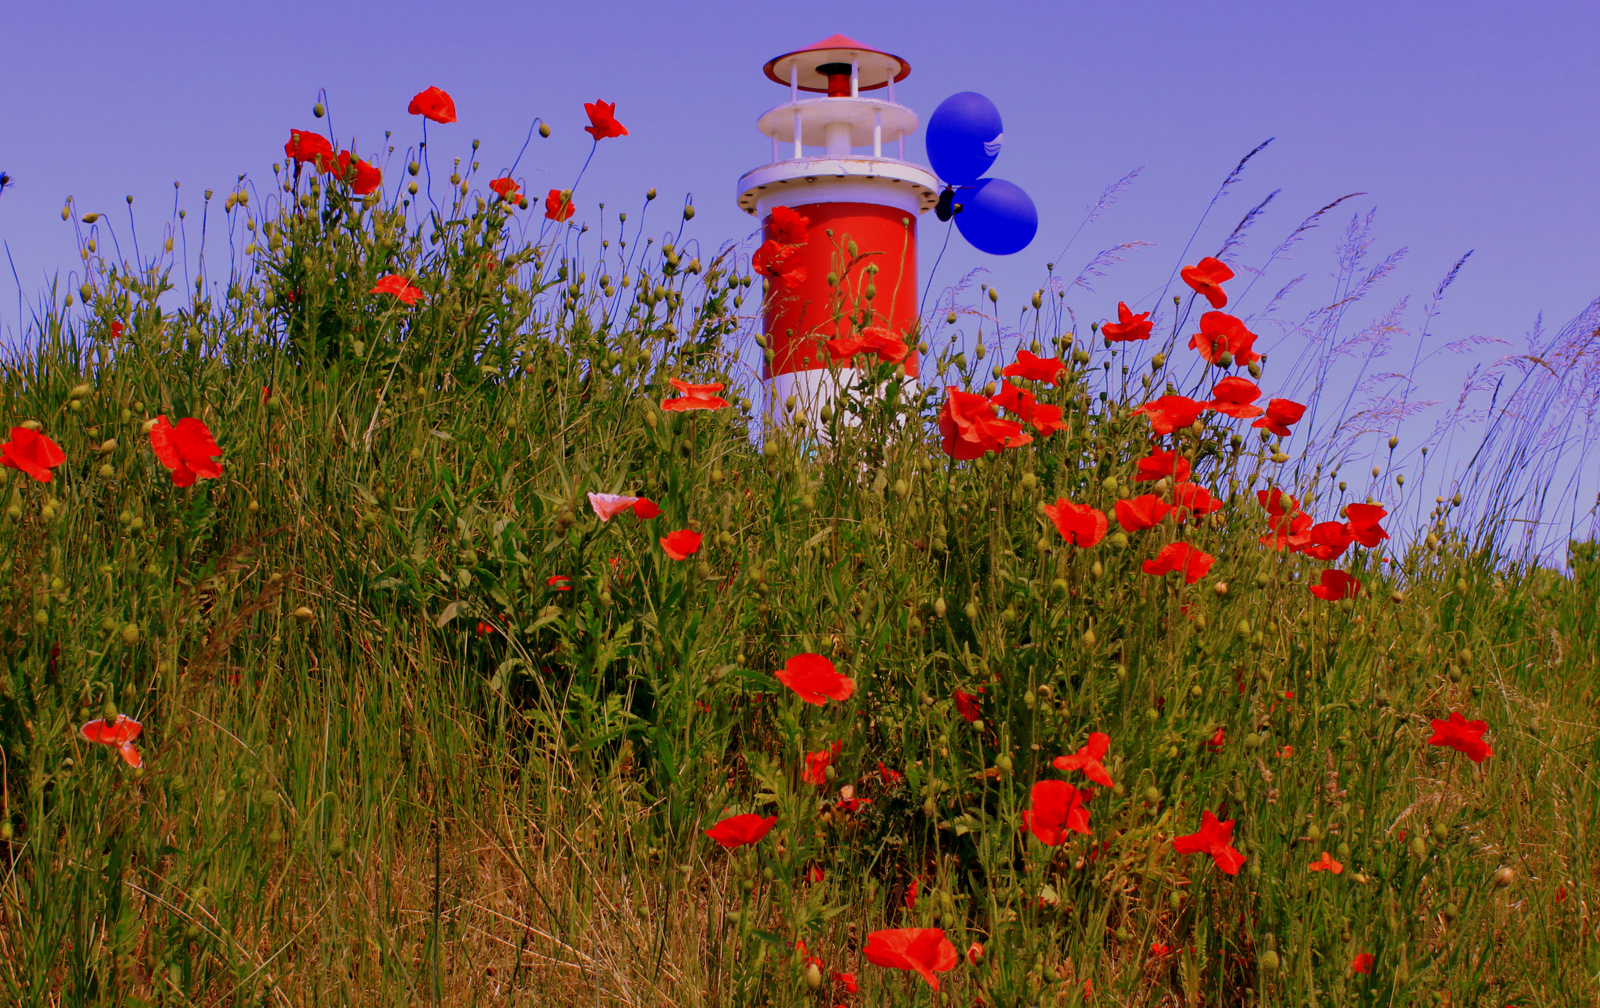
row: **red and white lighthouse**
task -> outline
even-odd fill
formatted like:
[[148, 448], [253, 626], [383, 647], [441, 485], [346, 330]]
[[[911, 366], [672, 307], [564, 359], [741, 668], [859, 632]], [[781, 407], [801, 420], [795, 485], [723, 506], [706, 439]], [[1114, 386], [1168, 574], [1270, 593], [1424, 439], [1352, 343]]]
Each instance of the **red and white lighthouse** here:
[[[789, 88], [789, 100], [760, 115], [757, 125], [772, 143], [772, 162], [743, 174], [738, 184], [739, 206], [763, 222], [765, 237], [783, 245], [782, 276], [769, 273], [762, 320], [769, 351], [763, 372], [771, 417], [785, 418], [788, 397], [796, 397], [795, 420], [812, 421], [836, 393], [825, 340], [858, 338], [867, 328], [880, 327], [913, 348], [901, 364], [912, 383], [918, 376], [916, 222], [919, 214], [936, 206], [938, 181], [926, 168], [905, 160], [904, 139], [920, 125], [915, 112], [894, 102], [894, 84], [910, 74], [907, 61], [838, 34], [802, 49], [779, 56], [765, 64], [766, 77]], [[802, 236], [774, 227], [773, 210], [787, 206], [808, 220]]]

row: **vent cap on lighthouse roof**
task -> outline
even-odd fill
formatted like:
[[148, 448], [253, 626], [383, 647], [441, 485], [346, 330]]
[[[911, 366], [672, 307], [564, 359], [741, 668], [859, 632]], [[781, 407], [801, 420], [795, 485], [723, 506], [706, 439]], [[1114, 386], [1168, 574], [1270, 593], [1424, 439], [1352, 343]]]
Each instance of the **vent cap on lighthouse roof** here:
[[764, 68], [766, 75], [773, 81], [786, 86], [790, 85], [792, 68], [798, 66], [798, 88], [803, 91], [825, 93], [829, 90], [828, 75], [818, 69], [829, 64], [848, 64], [855, 60], [858, 67], [860, 91], [877, 89], [902, 80], [910, 73], [910, 66], [904, 59], [872, 48], [841, 34], [837, 34], [796, 51], [781, 55], [769, 61]]

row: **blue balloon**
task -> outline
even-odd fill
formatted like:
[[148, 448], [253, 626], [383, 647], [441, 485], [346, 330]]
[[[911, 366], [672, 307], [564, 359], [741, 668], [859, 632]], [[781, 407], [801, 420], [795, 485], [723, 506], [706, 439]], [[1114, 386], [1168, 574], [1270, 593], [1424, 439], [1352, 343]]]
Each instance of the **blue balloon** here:
[[996, 255], [1009, 255], [1024, 249], [1035, 236], [1038, 226], [1038, 213], [1030, 197], [1016, 185], [1002, 179], [986, 178], [972, 186], [955, 190], [954, 200], [962, 209], [954, 218], [957, 228], [966, 240], [981, 251]]
[[941, 103], [930, 118], [925, 136], [925, 144], [930, 163], [937, 175], [948, 185], [962, 186], [975, 183], [993, 163], [998, 155], [1003, 137], [1003, 127], [999, 111], [988, 98], [973, 92], [962, 92], [951, 96]]

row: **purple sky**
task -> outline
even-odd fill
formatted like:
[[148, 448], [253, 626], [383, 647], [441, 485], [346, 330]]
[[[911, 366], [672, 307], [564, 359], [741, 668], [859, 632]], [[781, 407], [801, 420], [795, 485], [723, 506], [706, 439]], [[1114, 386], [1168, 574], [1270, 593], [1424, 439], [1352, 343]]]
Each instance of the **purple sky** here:
[[[914, 70], [897, 95], [925, 118], [948, 93], [976, 89], [995, 100], [1006, 120], [1006, 145], [992, 171], [1031, 192], [1043, 222], [1034, 246], [1008, 259], [985, 258], [955, 239], [934, 281], [935, 292], [978, 265], [1014, 306], [1031, 294], [1103, 189], [1137, 167], [1143, 174], [1059, 259], [1069, 278], [1101, 249], [1126, 241], [1152, 242], [1070, 299], [1082, 323], [1112, 315], [1119, 299], [1151, 308], [1223, 176], [1258, 142], [1276, 137], [1210, 217], [1183, 262], [1214, 251], [1242, 214], [1269, 192], [1282, 189], [1237, 260], [1256, 263], [1309, 212], [1348, 192], [1368, 194], [1345, 205], [1239, 306], [1248, 315], [1288, 278], [1304, 272], [1302, 310], [1331, 298], [1335, 242], [1354, 212], [1376, 208], [1373, 263], [1404, 246], [1410, 251], [1371, 299], [1353, 309], [1348, 326], [1358, 329], [1410, 295], [1403, 324], [1415, 330], [1430, 293], [1464, 251], [1476, 250], [1430, 327], [1438, 344], [1482, 335], [1512, 342], [1478, 350], [1483, 361], [1517, 350], [1539, 312], [1556, 329], [1600, 294], [1600, 132], [1593, 129], [1600, 19], [1591, 0], [1522, 6], [1470, 0], [1445, 5], [1397, 0], [967, 4], [867, 5], [858, 2], [533, 5], [522, 3], [283, 3], [77, 3], [69, 20], [44, 4], [11, 5], [0, 29], [0, 60], [10, 92], [0, 107], [0, 165], [16, 182], [0, 194], [0, 232], [31, 301], [49, 274], [78, 266], [71, 230], [58, 219], [64, 196], [107, 214], [126, 235], [125, 195], [133, 195], [142, 240], [153, 246], [181, 181], [180, 204], [194, 211], [205, 187], [224, 192], [242, 172], [265, 188], [290, 127], [327, 128], [310, 115], [317, 89], [326, 87], [338, 137], [372, 153], [390, 128], [398, 148], [388, 179], [398, 184], [404, 147], [418, 140], [420, 121], [404, 113], [409, 96], [433, 83], [455, 96], [461, 122], [431, 131], [436, 156], [465, 155], [477, 137], [485, 170], [509, 165], [534, 115], [546, 117], [556, 133], [535, 143], [518, 171], [532, 191], [568, 186], [590, 147], [581, 103], [606, 98], [632, 135], [602, 143], [578, 196], [580, 214], [596, 220], [595, 201], [636, 215], [647, 187], [659, 189], [654, 234], [670, 230], [679, 198], [691, 192], [699, 212], [689, 231], [709, 249], [748, 236], [754, 225], [733, 203], [738, 175], [769, 158], [754, 117], [786, 96], [759, 73], [766, 59], [839, 31], [907, 58]], [[1469, 362], [1451, 357], [1418, 378], [1424, 396], [1452, 400]], [[18, 288], [0, 262], [0, 331], [14, 344]], [[924, 273], [938, 249], [938, 223], [922, 220]], [[1385, 371], [1408, 369], [1413, 347], [1401, 341]], [[1280, 359], [1300, 351], [1281, 336]]]

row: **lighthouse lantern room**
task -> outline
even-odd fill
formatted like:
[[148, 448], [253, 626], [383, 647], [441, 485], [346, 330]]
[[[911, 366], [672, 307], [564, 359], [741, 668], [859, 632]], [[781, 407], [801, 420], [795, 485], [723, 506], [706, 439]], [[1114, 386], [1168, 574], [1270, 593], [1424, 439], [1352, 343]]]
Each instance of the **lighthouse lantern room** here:
[[[885, 331], [913, 348], [900, 364], [911, 383], [919, 374], [915, 345], [918, 327], [916, 216], [936, 206], [939, 183], [927, 169], [904, 159], [905, 138], [920, 125], [916, 113], [894, 101], [894, 86], [911, 72], [905, 60], [838, 34], [806, 48], [775, 57], [765, 65], [766, 77], [789, 88], [789, 100], [761, 114], [756, 125], [771, 140], [772, 162], [743, 174], [738, 185], [738, 205], [763, 222], [765, 241], [776, 242], [782, 268], [768, 264], [763, 313], [770, 415], [781, 420], [789, 417], [788, 398], [796, 399], [792, 420], [813, 423], [836, 392], [825, 341], [859, 339], [866, 330]], [[805, 219], [803, 235], [773, 224], [773, 210], [788, 207]]]

